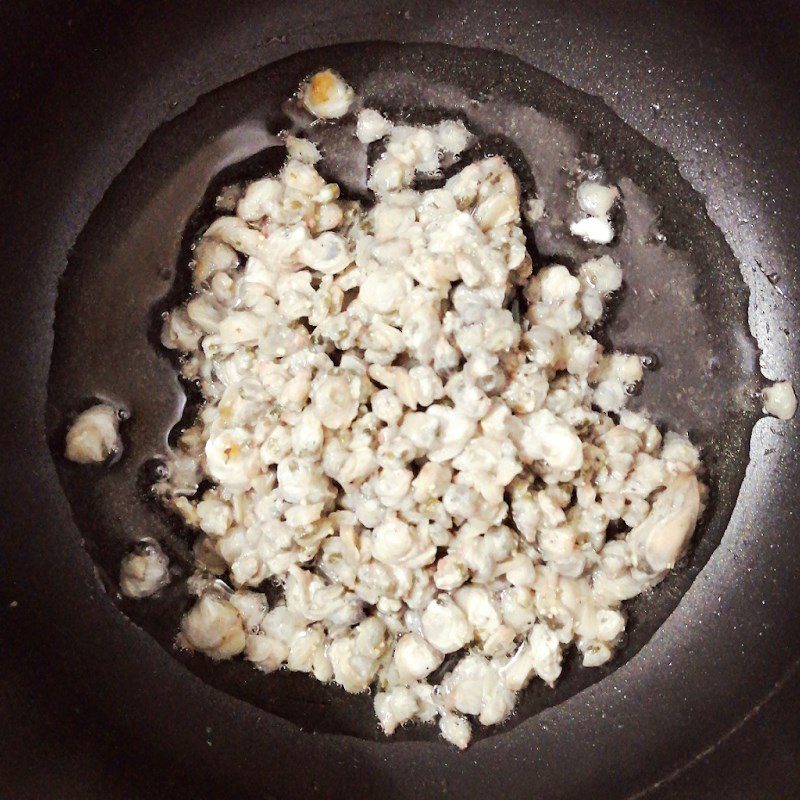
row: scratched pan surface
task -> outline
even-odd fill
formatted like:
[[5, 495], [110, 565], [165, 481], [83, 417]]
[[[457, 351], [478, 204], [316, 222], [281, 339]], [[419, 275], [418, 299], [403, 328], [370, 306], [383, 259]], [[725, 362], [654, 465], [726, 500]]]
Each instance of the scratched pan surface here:
[[[799, 656], [797, 587], [797, 426], [757, 418], [761, 371], [773, 378], [797, 373], [798, 278], [793, 223], [797, 219], [800, 176], [791, 148], [800, 120], [780, 44], [752, 37], [781, 30], [779, 25], [749, 25], [750, 39], [710, 8], [662, 6], [658, 23], [628, 18], [634, 4], [610, 2], [603, 16], [582, 5], [533, 4], [510, 13], [456, 4], [436, 12], [411, 4], [374, 9], [346, 3], [336, 11], [276, 4], [222, 10], [200, 3], [185, 9], [83, 11], [63, 39], [63, 70], [43, 73], [45, 100], [26, 104], [11, 133], [18, 148], [6, 182], [7, 298], [2, 317], [6, 459], [2, 468], [9, 599], [19, 599], [15, 640], [60, 703], [81, 702], [153, 770], [176, 770], [247, 796], [432, 796], [446, 789], [455, 796], [631, 796], [674, 772], [723, 735], [754, 707]], [[171, 641], [185, 599], [178, 580], [166, 597], [138, 605], [117, 603], [114, 583], [117, 561], [131, 537], [145, 533], [162, 539], [180, 566], [189, 540], [153, 508], [144, 491], [154, 456], [180, 415], [182, 396], [171, 362], [152, 344], [155, 318], [181, 291], [181, 254], [219, 185], [276, 166], [282, 155], [267, 136], [283, 127], [281, 102], [307, 73], [324, 64], [338, 67], [364, 96], [401, 115], [462, 115], [479, 134], [481, 151], [507, 154], [527, 183], [558, 208], [568, 193], [552, 163], [594, 152], [627, 191], [618, 255], [626, 270], [626, 290], [604, 333], [615, 348], [656, 353], [659, 363], [635, 400], [665, 424], [689, 430], [705, 449], [713, 500], [685, 566], [632, 608], [628, 641], [617, 659], [600, 671], [569, 664], [556, 690], [531, 686], [506, 725], [479, 733], [465, 756], [437, 741], [430, 728], [412, 726], [388, 742], [377, 731], [368, 697], [354, 698], [294, 674], [260, 675], [241, 663], [216, 664], [174, 652]], [[125, 457], [110, 471], [71, 470], [58, 456], [58, 442], [69, 414], [99, 395], [129, 407]], [[571, 244], [528, 231], [536, 262], [587, 257]], [[331, 175], [353, 154], [329, 142]]]

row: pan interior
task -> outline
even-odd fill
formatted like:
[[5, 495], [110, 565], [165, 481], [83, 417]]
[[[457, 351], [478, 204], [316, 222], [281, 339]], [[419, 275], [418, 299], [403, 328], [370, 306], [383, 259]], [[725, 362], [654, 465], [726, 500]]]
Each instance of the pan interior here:
[[[180, 616], [190, 603], [182, 580], [176, 579], [159, 597], [129, 602], [116, 595], [118, 561], [133, 541], [150, 535], [161, 542], [184, 578], [191, 570], [191, 533], [161, 512], [147, 491], [170, 432], [191, 414], [192, 403], [177, 378], [175, 364], [157, 342], [161, 313], [186, 297], [189, 245], [213, 214], [214, 199], [225, 185], [278, 169], [284, 154], [274, 135], [289, 124], [283, 104], [306, 75], [328, 65], [340, 71], [369, 105], [413, 122], [460, 117], [480, 139], [479, 153], [506, 155], [522, 181], [523, 189], [543, 197], [550, 221], [568, 218], [575, 193], [570, 170], [598, 159], [625, 194], [620, 239], [613, 247], [595, 251], [563, 234], [526, 229], [534, 262], [575, 264], [599, 252], [609, 252], [622, 263], [626, 285], [603, 330], [608, 345], [620, 350], [654, 355], [657, 368], [648, 373], [632, 408], [646, 408], [658, 423], [687, 432], [702, 445], [712, 499], [686, 563], [653, 591], [630, 602], [627, 640], [614, 660], [600, 669], [583, 669], [570, 657], [555, 690], [536, 680], [522, 695], [515, 714], [502, 726], [475, 731], [476, 737], [504, 729], [582, 690], [634, 656], [668, 617], [721, 538], [731, 514], [748, 459], [749, 434], [758, 415], [757, 350], [749, 332], [746, 293], [739, 266], [718, 229], [709, 221], [702, 198], [683, 180], [673, 159], [625, 124], [602, 103], [507, 55], [447, 46], [370, 43], [308, 51], [273, 64], [201, 98], [188, 112], [161, 126], [111, 186], [76, 243], [60, 288], [48, 396], [48, 435], [60, 478], [89, 552], [113, 602], [191, 670], [216, 687], [308, 729], [381, 740], [368, 696], [355, 696], [295, 673], [262, 674], [240, 661], [217, 663], [173, 648]], [[63, 436], [70, 417], [97, 399], [107, 399], [129, 410], [132, 418], [123, 424], [124, 453], [111, 467], [79, 467], [63, 459]], [[362, 195], [367, 163], [352, 142], [324, 127], [311, 130], [324, 146], [323, 173], [342, 182], [351, 195]], [[435, 737], [433, 727], [414, 726], [397, 732], [395, 739]]]

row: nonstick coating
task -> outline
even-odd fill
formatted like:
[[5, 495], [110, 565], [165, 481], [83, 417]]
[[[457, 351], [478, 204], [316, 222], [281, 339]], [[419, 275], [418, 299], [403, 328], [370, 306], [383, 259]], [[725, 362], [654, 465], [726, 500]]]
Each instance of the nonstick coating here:
[[[335, 4], [307, 4], [115, 4], [100, 11], [86, 6], [64, 30], [51, 21], [20, 33], [42, 36], [42, 72], [26, 75], [27, 57], [14, 55], [3, 184], [4, 292], [0, 362], [5, 368], [2, 441], [4, 608], [13, 600], [13, 641], [56, 706], [78, 704], [115, 739], [124, 739], [147, 771], [177, 770], [241, 796], [437, 796], [630, 797], [666, 777], [723, 736], [768, 693], [800, 655], [800, 553], [795, 512], [798, 490], [797, 422], [758, 421], [750, 443], [750, 461], [728, 529], [674, 612], [638, 653], [608, 677], [459, 754], [437, 741], [387, 742], [330, 734], [307, 735], [290, 723], [216, 690], [191, 674], [114, 608], [94, 572], [53, 467], [45, 435], [45, 402], [56, 292], [70, 249], [108, 187], [155, 129], [191, 105], [198, 96], [281, 57], [316, 47], [351, 41], [432, 41], [504, 51], [604, 100], [616, 114], [677, 159], [681, 176], [704, 197], [750, 288], [750, 326], [762, 351], [761, 368], [768, 377], [797, 376], [800, 360], [796, 335], [800, 303], [795, 225], [800, 216], [800, 176], [795, 151], [799, 130], [796, 69], [784, 60], [786, 22], [748, 18], [745, 5], [671, 4], [644, 7], [634, 2], [594, 4], [534, 3], [510, 11], [497, 4]], [[736, 301], [739, 277], [721, 270], [709, 276], [706, 289]]]
[[[116, 596], [119, 561], [131, 544], [147, 535], [163, 543], [179, 575], [163, 593], [145, 601], [120, 601], [120, 608], [205, 681], [312, 731], [348, 734], [384, 742], [368, 695], [355, 696], [297, 673], [259, 674], [242, 659], [220, 664], [174, 647], [175, 634], [190, 601], [184, 580], [193, 568], [190, 547], [196, 536], [162, 509], [148, 491], [171, 428], [177, 433], [193, 420], [196, 410], [177, 381], [175, 357], [160, 346], [161, 314], [188, 295], [190, 247], [216, 215], [215, 200], [231, 181], [261, 177], [278, 169], [285, 153], [268, 134], [290, 124], [281, 107], [307, 75], [325, 65], [336, 65], [368, 106], [376, 103], [394, 117], [411, 119], [463, 116], [479, 142], [466, 159], [499, 152], [507, 157], [520, 175], [523, 191], [542, 197], [550, 220], [568, 219], [575, 192], [567, 167], [584, 153], [594, 153], [624, 193], [620, 240], [611, 247], [589, 247], [550, 225], [527, 232], [535, 269], [553, 259], [570, 263], [608, 252], [622, 265], [626, 284], [600, 334], [614, 348], [637, 353], [657, 351], [657, 369], [650, 371], [630, 406], [647, 409], [667, 428], [689, 432], [702, 449], [712, 495], [688, 560], [657, 588], [629, 604], [626, 640], [617, 657], [601, 669], [582, 670], [573, 650], [555, 690], [538, 680], [532, 683], [503, 727], [475, 726], [474, 738], [494, 735], [577, 693], [632, 658], [666, 619], [718, 543], [729, 520], [748, 459], [750, 433], [760, 411], [756, 348], [747, 328], [747, 298], [738, 263], [673, 160], [622, 123], [599, 99], [584, 95], [512, 57], [482, 49], [435, 45], [380, 43], [311, 49], [281, 60], [199, 99], [191, 109], [157, 131], [112, 185], [77, 240], [60, 287], [48, 397], [47, 432], [61, 481], [88, 549], [111, 596]], [[122, 424], [123, 452], [110, 468], [75, 465], [63, 458], [65, 429], [73, 415], [99, 398], [122, 405], [132, 418]], [[348, 177], [352, 193], [365, 192], [364, 150], [345, 125], [314, 127], [308, 134], [320, 137], [324, 155], [317, 167], [328, 178]], [[400, 730], [393, 739], [437, 738], [436, 726], [415, 724]], [[660, 233], [643, 230], [658, 222]]]

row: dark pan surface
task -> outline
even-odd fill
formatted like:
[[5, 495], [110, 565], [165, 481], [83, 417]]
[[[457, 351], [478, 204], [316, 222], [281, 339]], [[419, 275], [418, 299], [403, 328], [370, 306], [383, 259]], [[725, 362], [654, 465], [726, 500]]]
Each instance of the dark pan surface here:
[[[2, 361], [11, 380], [3, 398], [5, 452], [13, 454], [3, 466], [4, 560], [10, 577], [2, 592], [18, 603], [15, 627], [40, 681], [55, 683], [57, 703], [79, 704], [115, 738], [122, 735], [148, 764], [180, 764], [180, 769], [246, 796], [329, 796], [470, 794], [572, 798], [590, 790], [599, 796], [628, 797], [669, 774], [722, 736], [762, 698], [800, 653], [796, 506], [798, 423], [757, 422], [739, 503], [713, 555], [712, 519], [686, 575], [706, 564], [674, 612], [637, 655], [604, 680], [577, 694], [575, 685], [565, 691], [564, 702], [477, 744], [463, 757], [437, 742], [383, 743], [342, 736], [301, 734], [295, 726], [200, 683], [114, 608], [93, 573], [51, 462], [44, 429], [44, 403], [56, 287], [70, 248], [106, 189], [152, 132], [203, 93], [287, 54], [334, 42], [375, 39], [432, 40], [505, 50], [590, 93], [603, 93], [613, 111], [677, 158], [681, 176], [707, 197], [711, 217], [722, 230], [751, 290], [750, 324], [762, 350], [761, 365], [769, 377], [797, 374], [798, 281], [794, 226], [799, 217], [800, 177], [794, 152], [798, 123], [796, 81], [783, 58], [781, 28], [742, 17], [741, 27], [708, 5], [702, 14], [682, 3], [662, 7], [657, 21], [635, 16], [639, 3], [610, 3], [606, 8], [544, 3], [497, 13], [494, 8], [447, 5], [433, 12], [412, 3], [365, 11], [356, 4], [331, 10], [309, 3], [296, 6], [183, 7], [179, 12], [129, 7], [76, 21], [73, 43], [43, 100], [26, 104], [11, 140], [15, 161], [3, 166], [15, 194], [5, 217], [7, 307], [2, 317]], [[710, 327], [733, 332], [742, 312], [738, 277], [725, 259], [718, 284], [705, 280]], [[743, 450], [738, 439], [715, 464], [716, 472], [738, 478]], [[726, 375], [742, 368], [741, 349], [725, 341]]]
[[[119, 560], [132, 541], [151, 535], [166, 545], [184, 578], [191, 570], [191, 534], [160, 513], [147, 491], [171, 427], [186, 418], [184, 389], [176, 383], [175, 368], [157, 342], [162, 312], [185, 295], [189, 246], [216, 215], [213, 202], [226, 183], [277, 171], [284, 153], [271, 135], [291, 124], [281, 107], [306, 75], [328, 64], [342, 71], [368, 105], [376, 104], [404, 118], [463, 116], [480, 140], [477, 154], [504, 153], [522, 176], [524, 192], [535, 190], [545, 201], [549, 221], [528, 234], [536, 263], [579, 261], [610, 250], [624, 268], [626, 285], [604, 334], [616, 348], [657, 354], [657, 367], [632, 405], [648, 407], [669, 427], [688, 431], [703, 446], [713, 498], [689, 563], [656, 590], [632, 603], [627, 647], [603, 670], [583, 670], [573, 661], [555, 691], [536, 681], [504, 727], [476, 728], [476, 736], [493, 735], [570, 696], [603, 677], [635, 654], [670, 614], [719, 541], [729, 519], [748, 458], [750, 432], [758, 413], [756, 349], [748, 331], [746, 290], [736, 260], [705, 213], [701, 199], [681, 177], [674, 161], [616, 118], [599, 100], [579, 93], [515, 59], [483, 50], [436, 46], [374, 44], [311, 50], [271, 66], [198, 100], [194, 107], [155, 133], [108, 192], [75, 245], [58, 300], [48, 409], [50, 442], [68, 498], [105, 584], [115, 596]], [[296, 674], [261, 675], [244, 662], [217, 664], [185, 652], [179, 658], [208, 682], [313, 731], [345, 733], [382, 741], [370, 700]], [[573, 214], [574, 178], [569, 171], [597, 155], [624, 193], [621, 241], [609, 249], [578, 244], [559, 223]], [[94, 398], [107, 398], [133, 415], [124, 426], [124, 456], [109, 468], [73, 466], [62, 457], [65, 423]], [[144, 602], [121, 601], [122, 609], [171, 651], [180, 618], [190, 602], [181, 580], [174, 580], [168, 592]], [[351, 178], [351, 194], [362, 194], [366, 163], [356, 140], [338, 126], [311, 130], [323, 143], [322, 174]], [[396, 739], [437, 737], [435, 726], [417, 726], [401, 731]]]

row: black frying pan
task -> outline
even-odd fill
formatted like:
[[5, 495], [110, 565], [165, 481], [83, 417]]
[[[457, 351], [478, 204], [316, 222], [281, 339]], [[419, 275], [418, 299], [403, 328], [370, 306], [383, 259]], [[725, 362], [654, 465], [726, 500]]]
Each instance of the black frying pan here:
[[[311, 4], [81, 4], [7, 9], [14, 23], [4, 27], [7, 74], [3, 247], [5, 288], [0, 358], [6, 370], [3, 441], [5, 615], [13, 624], [13, 642], [54, 706], [81, 705], [92, 728], [137, 755], [149, 787], [170, 771], [246, 796], [386, 796], [631, 797], [678, 771], [729, 732], [782, 680], [800, 655], [797, 526], [797, 424], [758, 420], [757, 393], [768, 377], [797, 376], [799, 295], [796, 243], [800, 180], [795, 150], [800, 124], [796, 71], [797, 19], [769, 4], [756, 13], [745, 4], [531, 3], [513, 11], [494, 4]], [[113, 577], [127, 536], [144, 531], [164, 540], [180, 562], [181, 536], [134, 490], [148, 483], [148, 454], [175, 414], [176, 388], [171, 365], [152, 346], [153, 315], [183, 291], [176, 263], [220, 182], [263, 172], [273, 158], [254, 141], [232, 134], [253, 119], [280, 128], [280, 102], [305, 74], [324, 64], [336, 66], [362, 91], [410, 113], [461, 113], [453, 87], [484, 102], [531, 105], [573, 129], [585, 148], [599, 153], [615, 178], [631, 177], [656, 200], [669, 244], [684, 253], [688, 292], [649, 271], [644, 253], [632, 253], [628, 295], [607, 330], [614, 346], [657, 352], [661, 365], [637, 402], [659, 408], [663, 422], [690, 429], [706, 450], [712, 489], [712, 505], [684, 569], [632, 606], [628, 645], [606, 669], [591, 671], [569, 666], [557, 689], [530, 688], [513, 718], [460, 754], [418, 726], [387, 741], [377, 732], [369, 702], [287, 673], [263, 677], [240, 663], [217, 665], [174, 652], [171, 642], [183, 598], [177, 585], [166, 601], [118, 606]], [[135, 413], [125, 457], [112, 474], [93, 476], [67, 468], [58, 455], [65, 420], [89, 397], [104, 392], [125, 400]], [[538, 176], [526, 168], [525, 133], [499, 127], [480, 130], [483, 148], [505, 154], [532, 185]], [[632, 290], [650, 286], [662, 301], [643, 307]], [[6, 763], [8, 794], [27, 765]]]

